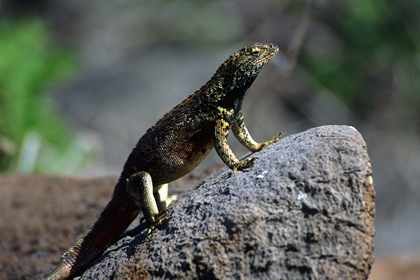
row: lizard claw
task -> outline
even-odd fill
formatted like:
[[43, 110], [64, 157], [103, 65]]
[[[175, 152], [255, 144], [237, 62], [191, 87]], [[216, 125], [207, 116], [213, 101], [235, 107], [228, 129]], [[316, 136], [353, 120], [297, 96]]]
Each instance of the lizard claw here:
[[164, 210], [154, 216], [154, 220], [153, 224], [149, 226], [146, 233], [147, 235], [151, 233], [153, 230], [157, 229], [161, 229], [164, 225], [167, 220], [166, 217], [168, 213], [168, 211], [166, 210]]
[[286, 134], [285, 132], [280, 132], [278, 133], [272, 137], [269, 141], [266, 142], [266, 146], [270, 145], [271, 144], [275, 143], [279, 140], [280, 140], [282, 136]]
[[275, 143], [280, 140], [282, 136], [286, 134], [285, 132], [280, 132], [275, 135], [269, 140], [265, 142], [261, 143], [261, 144], [258, 150], [260, 150], [274, 143]]
[[233, 168], [231, 168], [233, 172], [237, 171], [238, 170], [243, 170], [249, 168], [254, 165], [256, 161], [259, 158], [255, 157], [254, 157], [247, 159], [243, 161], [239, 161], [234, 163]]

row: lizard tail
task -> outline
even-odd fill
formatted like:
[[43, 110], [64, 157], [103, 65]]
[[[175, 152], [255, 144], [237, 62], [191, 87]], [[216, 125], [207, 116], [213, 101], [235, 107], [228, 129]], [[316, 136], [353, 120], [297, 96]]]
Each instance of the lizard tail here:
[[116, 186], [116, 187], [112, 198], [93, 226], [82, 239], [78, 240], [76, 244], [65, 253], [63, 255], [60, 263], [56, 269], [45, 278], [45, 280], [55, 280], [68, 279], [82, 274], [86, 268], [106, 250], [126, 229], [137, 216], [141, 210], [126, 192], [124, 183]]
[[69, 264], [62, 262], [54, 269], [54, 271], [49, 274], [44, 280], [51, 280], [60, 279], [64, 279], [70, 276], [72, 267]]

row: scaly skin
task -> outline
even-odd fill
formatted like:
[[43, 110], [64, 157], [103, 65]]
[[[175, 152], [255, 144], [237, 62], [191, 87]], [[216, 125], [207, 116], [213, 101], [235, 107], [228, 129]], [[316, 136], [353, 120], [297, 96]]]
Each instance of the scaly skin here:
[[63, 255], [60, 264], [46, 279], [50, 280], [66, 279], [81, 275], [89, 265], [105, 251], [124, 231], [142, 210], [151, 231], [159, 222], [167, 207], [175, 198], [171, 197], [167, 198], [167, 183], [182, 177], [196, 167], [214, 147], [222, 160], [230, 167], [233, 172], [251, 167], [257, 158], [250, 158], [243, 161], [238, 160], [226, 142], [230, 128], [240, 143], [253, 152], [260, 150], [266, 146], [277, 141], [281, 137], [281, 132], [268, 141], [261, 143], [255, 142], [246, 128], [241, 111], [242, 102], [251, 85], [263, 67], [278, 51], [278, 47], [272, 44], [266, 45], [258, 43], [244, 48], [227, 59], [206, 84], [170, 111], [145, 133], [140, 139], [125, 163], [122, 173], [117, 183], [111, 200], [88, 233]]

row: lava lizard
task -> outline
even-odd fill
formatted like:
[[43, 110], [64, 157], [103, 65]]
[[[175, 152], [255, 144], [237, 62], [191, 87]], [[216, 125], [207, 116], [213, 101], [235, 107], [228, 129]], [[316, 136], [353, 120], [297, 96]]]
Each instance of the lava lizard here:
[[279, 133], [268, 141], [259, 144], [253, 139], [246, 128], [241, 110], [243, 99], [262, 68], [279, 50], [277, 45], [257, 43], [244, 48], [230, 56], [218, 69], [208, 82], [165, 115], [142, 136], [128, 158], [114, 190], [112, 198], [88, 233], [63, 255], [57, 268], [44, 279], [68, 279], [82, 274], [88, 266], [106, 250], [126, 229], [142, 210], [150, 231], [160, 224], [168, 206], [176, 198], [167, 196], [167, 184], [189, 173], [204, 159], [213, 147], [223, 161], [233, 172], [251, 167], [257, 158], [253, 157], [239, 162], [226, 141], [230, 128], [240, 143], [252, 152], [258, 151], [279, 139], [283, 133]]

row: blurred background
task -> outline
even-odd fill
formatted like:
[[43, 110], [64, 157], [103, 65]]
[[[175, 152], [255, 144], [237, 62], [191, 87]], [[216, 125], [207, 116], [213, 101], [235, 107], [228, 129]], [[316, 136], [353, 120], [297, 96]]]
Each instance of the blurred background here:
[[[228, 1], [156, 0], [152, 1], [126, 0], [91, 1], [73, 0], [0, 0], [0, 169], [3, 174], [28, 174], [37, 173], [92, 177], [119, 174], [125, 160], [140, 136], [165, 113], [204, 84], [227, 57], [241, 48], [254, 42], [277, 43], [283, 52], [264, 68], [245, 99], [244, 114], [249, 128], [257, 141], [264, 141], [279, 131], [285, 131], [290, 135], [320, 125], [340, 124], [355, 126], [366, 140], [373, 167], [375, 188], [377, 193], [376, 238], [376, 255], [420, 254], [420, 107], [420, 0], [358, 0], [336, 1], [236, 0]], [[205, 168], [222, 163], [213, 153], [199, 168]], [[235, 152], [240, 156], [247, 152], [232, 140]]]

